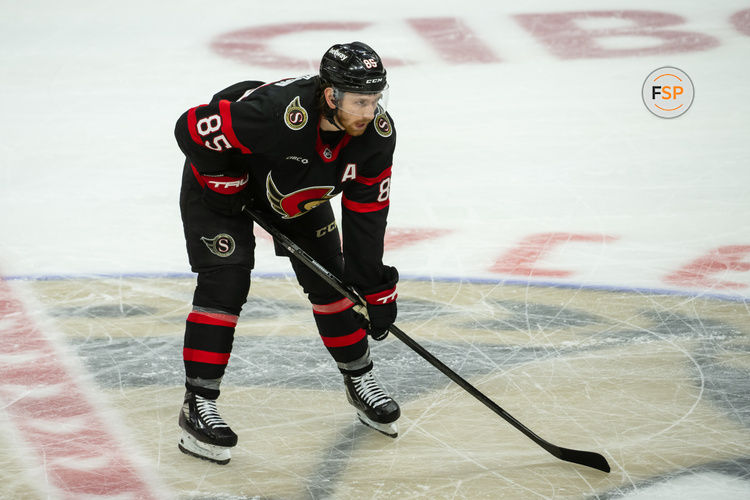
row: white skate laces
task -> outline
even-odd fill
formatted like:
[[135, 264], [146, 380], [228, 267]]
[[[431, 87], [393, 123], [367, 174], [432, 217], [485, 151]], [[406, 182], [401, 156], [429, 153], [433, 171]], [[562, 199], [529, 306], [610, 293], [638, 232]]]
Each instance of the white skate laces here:
[[398, 427], [396, 421], [400, 416], [400, 409], [398, 404], [379, 386], [371, 371], [359, 376], [344, 376], [348, 401], [356, 408], [358, 419], [364, 424], [390, 437], [394, 438], [398, 436]]
[[211, 428], [228, 428], [228, 425], [219, 414], [217, 409], [215, 400], [207, 399], [197, 394], [195, 397], [196, 404], [196, 408], [202, 420]]
[[368, 372], [363, 375], [358, 377], [352, 377], [352, 381], [355, 389], [358, 395], [365, 404], [371, 408], [375, 408], [383, 404], [388, 403], [391, 399], [378, 385], [371, 372]]

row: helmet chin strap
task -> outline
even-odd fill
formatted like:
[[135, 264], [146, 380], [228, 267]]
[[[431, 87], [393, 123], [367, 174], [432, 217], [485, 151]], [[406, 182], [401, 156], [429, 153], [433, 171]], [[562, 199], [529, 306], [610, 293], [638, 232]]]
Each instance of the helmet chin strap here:
[[[340, 132], [346, 130], [338, 124], [335, 119], [337, 108], [331, 108], [330, 106], [326, 106], [324, 116], [328, 122], [335, 126]], [[336, 98], [334, 93], [333, 102], [336, 105]]]
[[330, 123], [335, 126], [338, 130], [342, 131], [346, 130], [343, 128], [336, 122], [335, 117], [335, 108], [334, 110], [330, 110], [330, 112], [325, 113], [325, 117], [329, 123]]

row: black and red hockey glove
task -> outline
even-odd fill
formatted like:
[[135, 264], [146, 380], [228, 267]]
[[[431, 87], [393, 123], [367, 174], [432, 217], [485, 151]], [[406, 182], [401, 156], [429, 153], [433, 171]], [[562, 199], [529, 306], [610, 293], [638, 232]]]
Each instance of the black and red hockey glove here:
[[207, 207], [216, 212], [226, 216], [233, 216], [241, 213], [244, 207], [251, 203], [250, 189], [248, 189], [249, 179], [249, 174], [242, 175], [227, 175], [223, 174], [207, 175], [201, 175], [203, 187], [201, 200]]
[[396, 302], [397, 296], [396, 287], [399, 277], [397, 268], [389, 266], [384, 266], [384, 276], [385, 282], [377, 287], [366, 291], [362, 291], [362, 295], [367, 303], [367, 310], [369, 318], [369, 325], [366, 332], [375, 340], [379, 341], [385, 339], [388, 334], [389, 328], [395, 321], [397, 314], [397, 306]]

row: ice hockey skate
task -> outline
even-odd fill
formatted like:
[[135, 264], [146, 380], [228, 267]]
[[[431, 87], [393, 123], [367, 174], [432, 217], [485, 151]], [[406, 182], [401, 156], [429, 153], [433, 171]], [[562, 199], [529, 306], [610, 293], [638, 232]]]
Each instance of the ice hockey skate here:
[[183, 453], [223, 465], [228, 463], [231, 458], [230, 448], [237, 444], [238, 437], [220, 416], [216, 407], [216, 401], [204, 398], [187, 390], [185, 394], [184, 403], [179, 415], [179, 426], [183, 429], [178, 446]]
[[371, 371], [356, 377], [344, 375], [347, 397], [350, 404], [356, 408], [359, 419], [362, 423], [390, 437], [394, 438], [398, 436], [397, 420], [400, 416], [400, 409], [397, 403], [380, 388]]

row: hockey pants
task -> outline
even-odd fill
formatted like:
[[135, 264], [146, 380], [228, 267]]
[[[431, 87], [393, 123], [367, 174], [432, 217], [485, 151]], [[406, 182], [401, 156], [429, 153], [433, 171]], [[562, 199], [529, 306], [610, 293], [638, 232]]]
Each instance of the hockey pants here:
[[[219, 396], [221, 381], [230, 358], [236, 325], [250, 288], [251, 272], [254, 266], [255, 241], [252, 222], [246, 215], [226, 216], [212, 211], [202, 203], [200, 189], [190, 169], [186, 167], [180, 198], [180, 205], [188, 255], [192, 270], [198, 274], [192, 309], [186, 321], [183, 352], [187, 388], [202, 396], [213, 399]], [[353, 304], [336, 292], [316, 274], [294, 258], [290, 258], [298, 281], [312, 304], [313, 313], [320, 337], [342, 373], [357, 376], [368, 371], [372, 368], [366, 334], [353, 310]], [[281, 230], [315, 259], [332, 272], [340, 276], [343, 272], [343, 259], [339, 234], [330, 202], [326, 202], [298, 218], [287, 220], [277, 219], [276, 215], [268, 214]], [[276, 245], [276, 255], [288, 255], [280, 245]]]

